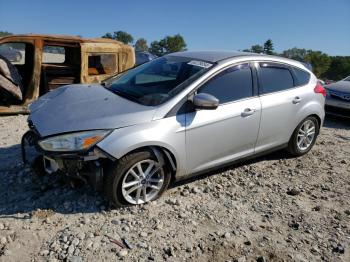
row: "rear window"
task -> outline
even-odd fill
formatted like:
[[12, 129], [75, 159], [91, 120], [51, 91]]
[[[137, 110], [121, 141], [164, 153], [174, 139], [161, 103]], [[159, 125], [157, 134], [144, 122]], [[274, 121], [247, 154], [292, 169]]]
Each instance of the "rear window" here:
[[89, 75], [96, 75], [111, 74], [115, 72], [117, 68], [117, 59], [116, 54], [99, 54], [95, 53], [97, 54], [89, 54], [88, 57], [88, 69]]
[[307, 72], [301, 69], [295, 68], [293, 68], [293, 70], [297, 79], [297, 86], [300, 86], [308, 84], [308, 83], [310, 79], [310, 74]]
[[261, 87], [260, 85], [260, 93], [263, 94], [271, 93], [286, 90], [294, 87], [294, 81], [291, 73], [288, 68], [281, 66], [273, 64], [265, 63], [260, 63], [260, 70], [259, 74]]

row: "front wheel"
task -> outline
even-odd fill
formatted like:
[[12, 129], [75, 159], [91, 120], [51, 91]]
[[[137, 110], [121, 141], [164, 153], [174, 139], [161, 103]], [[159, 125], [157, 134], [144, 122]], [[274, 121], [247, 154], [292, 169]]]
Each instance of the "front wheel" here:
[[119, 207], [146, 203], [156, 199], [165, 191], [169, 184], [170, 180], [170, 173], [163, 162], [162, 164], [150, 151], [140, 151], [125, 156], [112, 165], [107, 172], [105, 182], [105, 192], [108, 199], [113, 205]]
[[297, 126], [297, 127], [293, 133], [293, 134], [289, 142], [288, 147], [287, 149], [289, 153], [295, 156], [300, 156], [305, 154], [310, 151], [313, 146], [315, 143], [317, 136], [319, 132], [319, 125], [318, 121], [315, 117], [311, 116], [310, 116], [306, 118]]

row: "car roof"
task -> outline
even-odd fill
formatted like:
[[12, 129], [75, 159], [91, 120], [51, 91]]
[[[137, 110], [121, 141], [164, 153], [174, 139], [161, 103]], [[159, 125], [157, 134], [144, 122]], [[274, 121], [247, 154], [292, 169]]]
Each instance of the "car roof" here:
[[253, 53], [249, 52], [229, 51], [184, 51], [182, 52], [178, 52], [169, 54], [169, 56], [187, 57], [193, 59], [200, 60], [212, 63], [223, 63], [231, 59], [236, 58], [249, 57], [253, 59], [261, 60], [265, 60], [273, 62], [277, 62], [286, 63], [303, 69], [312, 72], [309, 68], [308, 68], [302, 63], [291, 59], [278, 56], [262, 54]]
[[245, 56], [255, 56], [260, 54], [246, 52], [232, 51], [182, 51], [184, 52], [179, 52], [168, 54], [172, 56], [186, 57], [205, 61], [215, 63], [219, 61], [224, 60], [231, 58]]
[[20, 34], [8, 35], [0, 38], [1, 39], [37, 39], [53, 41], [66, 41], [82, 43], [113, 43], [122, 45], [122, 43], [113, 39], [105, 38], [83, 38], [79, 36], [64, 35], [52, 34], [34, 34], [30, 33], [28, 34]]

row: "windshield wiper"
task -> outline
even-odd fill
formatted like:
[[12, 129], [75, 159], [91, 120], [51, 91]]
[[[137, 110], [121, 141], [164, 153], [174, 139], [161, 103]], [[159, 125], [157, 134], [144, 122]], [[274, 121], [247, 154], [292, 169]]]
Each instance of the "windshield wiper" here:
[[118, 95], [129, 100], [139, 103], [139, 102], [138, 98], [128, 93], [120, 91], [121, 90], [117, 90], [109, 89], [109, 90]]

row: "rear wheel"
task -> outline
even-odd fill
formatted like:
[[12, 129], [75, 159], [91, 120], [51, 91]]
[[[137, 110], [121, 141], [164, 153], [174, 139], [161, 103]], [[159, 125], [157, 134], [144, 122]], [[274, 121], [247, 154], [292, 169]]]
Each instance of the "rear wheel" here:
[[319, 125], [318, 121], [315, 117], [311, 116], [305, 118], [297, 127], [293, 133], [293, 134], [290, 140], [287, 148], [288, 152], [295, 156], [300, 156], [305, 154], [310, 151], [313, 146], [315, 143], [317, 136], [319, 132]]
[[169, 184], [170, 180], [170, 173], [164, 164], [162, 164], [150, 151], [140, 151], [125, 156], [115, 163], [111, 167], [107, 172], [107, 176], [105, 182], [105, 192], [109, 201], [115, 206], [119, 207], [124, 206], [142, 204], [149, 202], [158, 198], [165, 191]]

